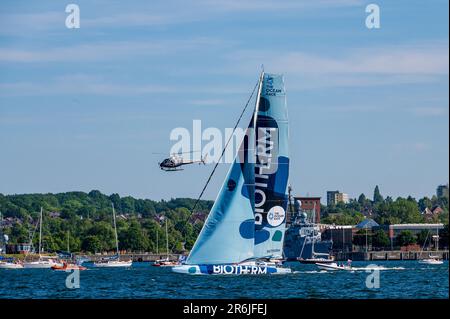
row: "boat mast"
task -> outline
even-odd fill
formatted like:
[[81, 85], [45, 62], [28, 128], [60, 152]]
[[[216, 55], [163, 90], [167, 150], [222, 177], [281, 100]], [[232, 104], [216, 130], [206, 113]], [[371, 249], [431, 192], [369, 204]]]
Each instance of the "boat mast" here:
[[436, 227], [436, 252], [440, 251], [439, 250], [439, 229], [440, 228]]
[[43, 213], [43, 209], [41, 206], [40, 211], [40, 222], [39, 239], [39, 247], [38, 245], [39, 253], [39, 257], [41, 254], [42, 236], [42, 223]]
[[315, 231], [316, 223], [315, 224], [316, 220], [315, 216], [316, 208], [316, 203], [314, 202], [313, 206], [313, 210], [312, 215], [313, 213], [313, 230], [312, 247], [312, 258], [315, 258], [315, 254], [314, 247], [316, 235]]
[[264, 74], [264, 70], [262, 70], [260, 76], [258, 90], [255, 105], [254, 117], [253, 119], [254, 121], [253, 126], [255, 133], [255, 142], [257, 137], [256, 127], [257, 119], [257, 115], [259, 111], [260, 96], [261, 94], [263, 80]]
[[167, 217], [165, 220], [166, 239], [166, 259], [169, 260], [169, 247], [168, 236], [168, 232]]
[[114, 205], [112, 202], [113, 219], [115, 233], [116, 247], [116, 253], [119, 257], [119, 252], [118, 239], [116, 223], [116, 219], [115, 214]]

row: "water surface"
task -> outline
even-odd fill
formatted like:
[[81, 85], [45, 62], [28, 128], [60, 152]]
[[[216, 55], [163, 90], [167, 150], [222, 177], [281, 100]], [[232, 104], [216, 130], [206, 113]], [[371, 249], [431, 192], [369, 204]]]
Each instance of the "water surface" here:
[[294, 273], [288, 275], [232, 276], [196, 276], [172, 273], [169, 268], [152, 267], [150, 263], [134, 263], [130, 269], [110, 268], [93, 268], [80, 272], [80, 289], [67, 289], [65, 283], [69, 273], [53, 271], [49, 269], [30, 269], [10, 270], [0, 269], [0, 298], [156, 298], [325, 298], [349, 299], [362, 298], [449, 298], [449, 273], [448, 260], [442, 265], [423, 265], [415, 261], [389, 261], [387, 262], [354, 262], [352, 266], [361, 267], [371, 264], [381, 265], [389, 269], [380, 271], [380, 288], [370, 289], [366, 287], [367, 276], [371, 274], [364, 271], [347, 272], [343, 271], [321, 271], [314, 265], [304, 265], [297, 263], [287, 263]]

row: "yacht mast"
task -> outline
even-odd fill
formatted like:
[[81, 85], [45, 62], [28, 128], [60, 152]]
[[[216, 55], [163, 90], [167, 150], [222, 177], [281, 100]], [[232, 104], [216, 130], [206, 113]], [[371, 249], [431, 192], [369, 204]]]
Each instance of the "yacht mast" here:
[[115, 233], [116, 247], [116, 252], [119, 257], [119, 252], [118, 239], [116, 223], [116, 219], [115, 214], [114, 205], [112, 202], [113, 217], [114, 229]]
[[169, 257], [169, 249], [168, 234], [167, 219], [166, 217], [165, 223], [166, 237], [166, 256], [167, 256], [166, 258], [168, 261]]
[[316, 236], [315, 230], [316, 226], [316, 217], [315, 219], [316, 211], [316, 204], [314, 200], [313, 209], [313, 230], [312, 247], [312, 258], [315, 258], [315, 254], [314, 247]]
[[41, 206], [40, 211], [40, 222], [39, 239], [39, 244], [38, 248], [39, 250], [39, 255], [41, 255], [42, 236], [42, 223], [43, 213], [43, 209]]
[[257, 120], [257, 116], [259, 109], [260, 98], [262, 87], [263, 80], [264, 74], [264, 70], [262, 70], [261, 73], [260, 77], [259, 82], [258, 90], [256, 98], [254, 115], [253, 120], [254, 121], [253, 126], [255, 133], [255, 141], [257, 138], [256, 126]]

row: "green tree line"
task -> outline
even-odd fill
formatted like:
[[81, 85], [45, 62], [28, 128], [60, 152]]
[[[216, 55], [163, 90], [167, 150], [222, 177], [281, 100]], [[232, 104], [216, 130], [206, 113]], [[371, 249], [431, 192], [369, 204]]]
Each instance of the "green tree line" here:
[[38, 194], [0, 195], [0, 211], [3, 217], [3, 226], [1, 231], [9, 237], [9, 243], [29, 243], [32, 236], [33, 247], [37, 247], [38, 237], [36, 228], [39, 220], [39, 210], [43, 207], [43, 247], [47, 251], [67, 250], [68, 245], [72, 252], [94, 253], [115, 250], [115, 244], [111, 203], [115, 207], [117, 218], [117, 225], [120, 249], [132, 252], [137, 252], [141, 251], [165, 253], [166, 249], [166, 238], [165, 223], [167, 222], [169, 249], [173, 252], [180, 252], [184, 248], [189, 250], [193, 245], [203, 223], [202, 217], [206, 216], [212, 206], [213, 201], [199, 201], [193, 216], [191, 211], [195, 203], [194, 199], [184, 198], [156, 201], [145, 199], [136, 199], [130, 196], [121, 197], [117, 194], [106, 195], [96, 190], [89, 192], [70, 192], [54, 194]]
[[[340, 202], [335, 205], [321, 207], [322, 217], [321, 222], [326, 224], [347, 225], [355, 225], [364, 220], [365, 216], [371, 216], [379, 225], [410, 223], [421, 223], [430, 222], [448, 224], [448, 218], [449, 214], [448, 207], [448, 197], [440, 197], [434, 196], [431, 198], [425, 197], [418, 200], [410, 196], [406, 198], [399, 197], [395, 200], [389, 196], [383, 199], [378, 186], [376, 186], [374, 192], [372, 201], [363, 194], [356, 199], [352, 199], [347, 203]], [[427, 208], [431, 209], [436, 206], [443, 208], [443, 212], [429, 221], [420, 213]]]

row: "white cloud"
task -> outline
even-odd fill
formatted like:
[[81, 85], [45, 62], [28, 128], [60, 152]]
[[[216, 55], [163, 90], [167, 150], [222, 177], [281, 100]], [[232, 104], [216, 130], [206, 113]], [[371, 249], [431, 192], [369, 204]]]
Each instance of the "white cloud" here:
[[203, 106], [212, 106], [223, 105], [227, 102], [225, 100], [221, 99], [206, 99], [202, 100], [193, 100], [188, 103], [192, 105]]
[[220, 40], [209, 38], [199, 37], [185, 40], [165, 40], [148, 42], [140, 41], [120, 41], [110, 42], [88, 43], [63, 47], [56, 47], [44, 49], [20, 49], [4, 47], [0, 49], [0, 62], [15, 62], [22, 63], [45, 62], [65, 62], [88, 61], [102, 61], [121, 57], [140, 56], [147, 56], [178, 53], [181, 51], [194, 50], [200, 50], [206, 48], [216, 47], [223, 44]]
[[[95, 4], [87, 6], [81, 6], [81, 28], [98, 28], [152, 26], [161, 26], [216, 19], [227, 14], [246, 11], [259, 12], [263, 11], [274, 12], [307, 9], [317, 9], [356, 6], [362, 6], [365, 1], [359, 0], [286, 0], [282, 1], [270, 0], [205, 0], [191, 1], [176, 0], [145, 3], [139, 4], [139, 11], [121, 7], [119, 13], [116, 7], [105, 4]], [[67, 16], [62, 6], [60, 11], [51, 11], [28, 13], [0, 13], [0, 34], [28, 36], [37, 32], [60, 31], [65, 31], [65, 20]]]
[[153, 84], [146, 84], [136, 85], [108, 82], [99, 77], [77, 74], [59, 77], [46, 82], [28, 82], [6, 83], [0, 83], [0, 96], [32, 96], [47, 95], [82, 94], [105, 95], [130, 95], [143, 94], [166, 93], [175, 92], [175, 89], [168, 86]]
[[289, 77], [288, 89], [293, 90], [311, 89], [329, 87], [352, 86], [352, 87], [402, 84], [430, 82], [435, 81], [437, 77], [448, 75], [449, 69], [449, 54], [448, 43], [437, 42], [412, 45], [403, 45], [384, 47], [377, 47], [372, 49], [362, 48], [349, 49], [342, 52], [327, 52], [316, 54], [300, 51], [281, 52], [277, 51], [238, 51], [227, 55], [227, 59], [232, 66], [223, 69], [223, 73], [236, 74], [247, 74], [254, 73], [260, 63], [264, 63], [266, 70], [275, 73], [282, 73]]
[[411, 152], [420, 153], [427, 152], [431, 150], [431, 145], [428, 144], [423, 142], [413, 142], [409, 143], [397, 143], [393, 145], [393, 147], [394, 151], [402, 153], [405, 152]]
[[446, 115], [448, 115], [448, 111], [449, 111], [448, 107], [416, 107], [412, 109], [412, 113], [415, 115], [420, 116], [434, 117], [438, 117]]

